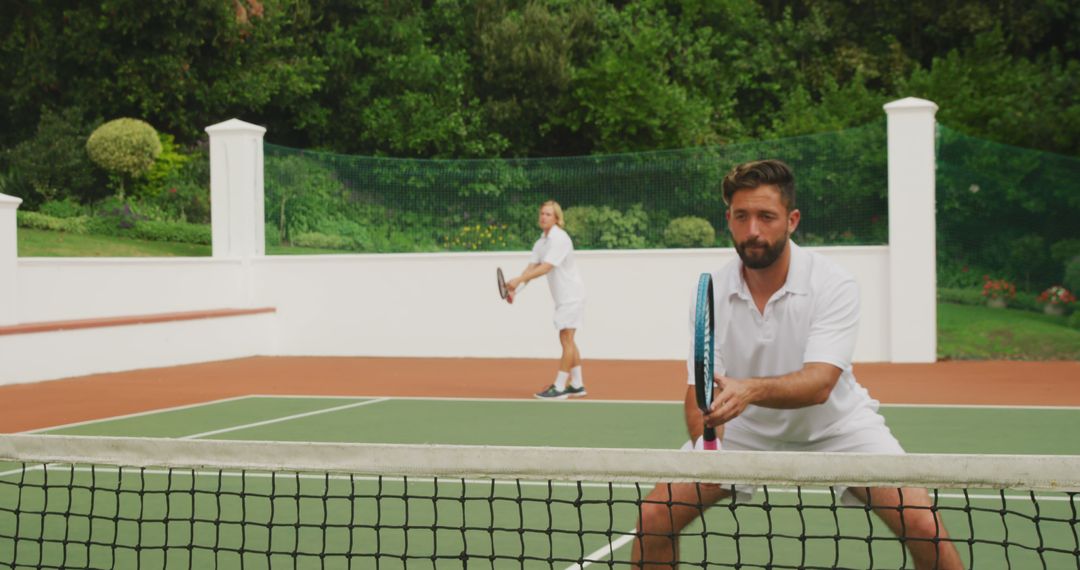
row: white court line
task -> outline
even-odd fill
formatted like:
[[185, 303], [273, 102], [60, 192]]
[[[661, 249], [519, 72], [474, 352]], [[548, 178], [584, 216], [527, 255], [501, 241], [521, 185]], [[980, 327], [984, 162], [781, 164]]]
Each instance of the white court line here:
[[[303, 395], [251, 394], [251, 398], [282, 398], [293, 399], [316, 398], [339, 399], [377, 398], [395, 400], [473, 402], [508, 402], [546, 404], [561, 404], [565, 403], [584, 404], [640, 404], [683, 405], [683, 400], [621, 400], [578, 398], [555, 401], [547, 401], [529, 397], [515, 398], [448, 397], [406, 396], [381, 396], [371, 395], [367, 396], [349, 395]], [[1080, 410], [1080, 406], [989, 405], [973, 404], [894, 404], [880, 403], [881, 408], [939, 408], [1023, 410]]]
[[567, 570], [581, 570], [597, 562], [601, 562], [608, 558], [614, 558], [614, 553], [625, 545], [633, 540], [635, 529], [622, 534], [620, 537], [612, 541], [607, 545], [595, 551], [584, 557], [582, 564], [574, 564], [568, 567]]
[[[215, 430], [181, 437], [176, 439], [193, 439], [255, 427], [277, 423], [325, 413], [364, 406], [370, 404], [386, 401], [386, 398], [359, 401], [345, 405], [277, 418]], [[24, 469], [16, 469], [0, 473], [1, 478], [21, 472]], [[148, 415], [156, 412], [150, 411], [115, 418]], [[250, 396], [231, 398], [207, 403], [207, 404], [246, 398]], [[168, 409], [180, 409], [194, 407], [202, 404], [195, 404]], [[93, 420], [85, 423], [94, 423], [108, 420]], [[25, 471], [29, 471], [42, 468], [35, 467]]]
[[134, 413], [91, 420], [63, 424], [21, 432], [19, 433], [30, 434], [41, 433], [54, 430], [93, 424], [156, 414], [193, 408], [246, 399], [251, 397], [247, 395], [239, 396], [184, 405], [150, 410]]
[[612, 404], [647, 404], [682, 405], [684, 401], [668, 400], [607, 400], [583, 398], [570, 398], [566, 400], [549, 401], [531, 397], [511, 398], [456, 397], [401, 396], [381, 396], [371, 395], [367, 396], [351, 395], [314, 395], [252, 394], [248, 396], [253, 398], [318, 399], [344, 399], [377, 398], [394, 400], [423, 401], [474, 402], [505, 402], [547, 404], [577, 403], [584, 404], [597, 403]]
[[193, 439], [256, 427], [273, 424], [326, 413], [339, 411], [387, 401], [387, 398], [379, 398], [323, 409], [267, 420], [204, 432], [181, 437], [177, 439]]

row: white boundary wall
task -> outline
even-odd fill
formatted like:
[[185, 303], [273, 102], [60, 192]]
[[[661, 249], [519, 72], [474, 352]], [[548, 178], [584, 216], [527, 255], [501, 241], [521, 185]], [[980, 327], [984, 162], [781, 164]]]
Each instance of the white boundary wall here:
[[[560, 352], [551, 322], [551, 300], [543, 281], [532, 284], [512, 307], [498, 301], [492, 275], [497, 265], [514, 275], [527, 263], [527, 252], [303, 256], [264, 256], [263, 245], [262, 198], [262, 128], [234, 120], [210, 127], [214, 252], [213, 258], [163, 259], [15, 258], [15, 199], [0, 195], [0, 325], [227, 308], [275, 307], [276, 313], [182, 322], [0, 336], [0, 384], [257, 355], [424, 356], [554, 358]], [[936, 355], [934, 196], [934, 103], [909, 98], [886, 105], [889, 123], [890, 246], [814, 248], [854, 273], [862, 294], [860, 334], [855, 361], [933, 362]], [[689, 338], [687, 328], [690, 292], [699, 272], [715, 269], [735, 257], [732, 249], [700, 250], [581, 251], [577, 253], [588, 291], [586, 321], [577, 338], [585, 359], [685, 359]]]
[[[498, 265], [515, 275], [528, 263], [528, 255], [524, 254], [434, 254], [286, 257], [267, 258], [256, 263], [257, 305], [277, 307], [279, 353], [299, 355], [434, 356], [558, 358], [559, 347], [552, 319], [552, 300], [542, 279], [529, 285], [512, 306], [498, 300], [493, 273]], [[689, 302], [700, 271], [717, 268], [735, 257], [733, 249], [709, 250], [584, 251], [576, 254], [588, 291], [584, 326], [577, 335], [584, 358], [625, 359], [685, 359], [689, 340]], [[888, 361], [887, 295], [888, 249], [883, 247], [818, 248], [857, 275], [862, 291], [862, 326], [855, 359], [862, 361]]]

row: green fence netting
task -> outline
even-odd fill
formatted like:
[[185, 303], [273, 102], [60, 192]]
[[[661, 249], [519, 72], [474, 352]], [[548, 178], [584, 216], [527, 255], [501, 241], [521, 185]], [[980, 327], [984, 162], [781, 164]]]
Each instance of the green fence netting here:
[[[834, 133], [720, 146], [627, 154], [545, 159], [419, 160], [348, 156], [299, 150], [268, 144], [265, 149], [267, 243], [352, 252], [474, 251], [517, 250], [529, 247], [539, 234], [536, 222], [538, 206], [546, 199], [559, 200], [566, 214], [567, 228], [579, 249], [692, 247], [729, 245], [723, 222], [724, 206], [718, 189], [722, 178], [736, 163], [769, 157], [785, 160], [796, 170], [799, 207], [804, 215], [796, 239], [808, 244], [879, 244], [887, 242], [887, 192], [885, 121]], [[687, 222], [687, 217], [702, 218], [707, 224]]]
[[964, 135], [939, 124], [937, 147], [937, 249], [939, 287], [981, 287], [985, 278], [1009, 280], [1020, 290], [1037, 292], [1065, 282], [1068, 265], [1072, 263], [1080, 268], [1080, 224], [1080, 159], [1005, 145]]
[[[816, 135], [708, 147], [627, 154], [542, 159], [420, 160], [338, 155], [265, 144], [266, 238], [275, 251], [318, 252], [352, 252], [493, 251], [527, 249], [537, 237], [536, 216], [539, 204], [548, 199], [560, 201], [566, 213], [567, 227], [578, 249], [613, 249], [729, 246], [719, 185], [724, 174], [736, 163], [770, 157], [785, 160], [795, 169], [802, 221], [794, 239], [805, 245], [867, 245], [888, 243], [886, 128], [884, 120], [861, 127]], [[1013, 280], [1021, 290], [1035, 291], [1066, 281], [1067, 266], [1080, 252], [1080, 159], [1005, 145], [970, 137], [939, 124], [937, 146], [937, 219], [939, 287], [979, 287], [985, 276]]]

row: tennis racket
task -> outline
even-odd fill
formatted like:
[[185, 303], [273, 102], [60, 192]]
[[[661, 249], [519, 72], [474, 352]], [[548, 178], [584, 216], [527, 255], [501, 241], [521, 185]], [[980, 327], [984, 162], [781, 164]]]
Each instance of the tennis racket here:
[[512, 304], [512, 299], [508, 299], [509, 291], [507, 287], [505, 278], [503, 272], [501, 268], [497, 268], [497, 282], [499, 294], [502, 299], [506, 300]]
[[[704, 414], [708, 412], [713, 401], [714, 363], [714, 317], [712, 276], [708, 273], [702, 273], [699, 279], [696, 297], [694, 317], [694, 371], [696, 400], [699, 408]], [[715, 428], [705, 427], [703, 435], [703, 447], [707, 450], [717, 450]]]

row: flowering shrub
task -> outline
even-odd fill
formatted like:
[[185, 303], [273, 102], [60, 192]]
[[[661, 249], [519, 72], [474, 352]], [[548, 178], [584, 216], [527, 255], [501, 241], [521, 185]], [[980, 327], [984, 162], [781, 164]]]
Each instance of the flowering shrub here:
[[1016, 295], [1015, 285], [1004, 279], [990, 279], [988, 275], [984, 275], [984, 281], [982, 295], [988, 299], [1013, 299]]
[[1037, 301], [1041, 303], [1048, 303], [1052, 305], [1066, 305], [1076, 301], [1076, 297], [1067, 289], [1061, 286], [1052, 286], [1044, 291], [1038, 296]]
[[494, 250], [505, 249], [508, 245], [508, 225], [497, 225], [475, 224], [462, 227], [457, 233], [446, 240], [446, 245], [453, 250]]

